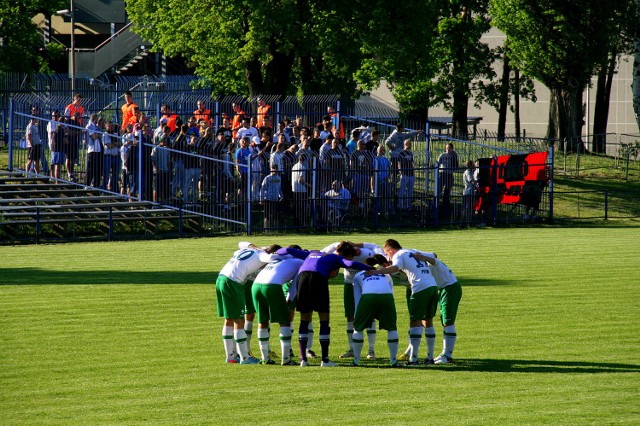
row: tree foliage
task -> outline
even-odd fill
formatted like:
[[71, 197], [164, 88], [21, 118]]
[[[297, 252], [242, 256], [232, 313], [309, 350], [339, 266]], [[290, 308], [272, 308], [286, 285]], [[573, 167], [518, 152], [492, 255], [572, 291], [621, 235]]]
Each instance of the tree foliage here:
[[551, 101], [548, 137], [567, 138], [577, 140], [580, 136], [583, 118], [582, 103], [582, 94], [599, 64], [605, 62], [611, 40], [616, 37], [613, 11], [619, 9], [626, 0], [610, 0], [605, 2], [597, 0], [491, 0], [491, 11], [495, 25], [509, 37], [510, 57], [514, 64], [526, 74], [540, 81], [551, 90]]
[[0, 0], [0, 55], [3, 59], [0, 63], [0, 71], [9, 72], [21, 72], [28, 73], [49, 71], [46, 59], [46, 50], [43, 39], [39, 33], [36, 25], [32, 22], [32, 18], [39, 13], [50, 14], [64, 7], [65, 2], [60, 0]]
[[[188, 3], [177, 0], [127, 0], [127, 11], [135, 25], [134, 30], [154, 45], [156, 49], [169, 56], [181, 54], [197, 65], [196, 72], [220, 92], [255, 95], [259, 93], [289, 94], [333, 92], [354, 95], [357, 89], [352, 75], [360, 64], [361, 53], [357, 42], [351, 42], [356, 36], [356, 28], [351, 21], [354, 3], [331, 0], [322, 1], [314, 0], [194, 0]], [[170, 11], [160, 15], [157, 11]]]

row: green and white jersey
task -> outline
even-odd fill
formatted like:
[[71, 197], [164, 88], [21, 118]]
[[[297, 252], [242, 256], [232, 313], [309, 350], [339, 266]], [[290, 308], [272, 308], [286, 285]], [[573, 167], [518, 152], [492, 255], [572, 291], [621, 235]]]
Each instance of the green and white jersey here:
[[244, 284], [250, 276], [258, 271], [271, 260], [272, 255], [271, 255], [260, 249], [252, 248], [246, 248], [235, 251], [233, 256], [224, 266], [220, 272], [220, 274], [239, 283]]
[[412, 290], [412, 295], [427, 288], [437, 286], [437, 284], [429, 268], [428, 263], [419, 260], [413, 256], [413, 253], [421, 253], [428, 256], [433, 256], [433, 254], [409, 249], [401, 249], [392, 257], [392, 265], [396, 266], [406, 274]]
[[429, 268], [436, 282], [439, 289], [453, 284], [457, 282], [457, 279], [453, 273], [445, 263], [440, 260], [436, 258], [436, 263], [433, 265], [429, 264]]
[[283, 256], [279, 255], [274, 255], [267, 265], [261, 270], [255, 279], [255, 283], [266, 284], [282, 285], [292, 280], [297, 273], [304, 260], [287, 255]]
[[[380, 254], [384, 255], [383, 250], [377, 245], [373, 243], [363, 243], [363, 247], [359, 249], [361, 254], [354, 256], [353, 261], [364, 263], [366, 259], [375, 255], [376, 254]], [[355, 275], [360, 271], [355, 269], [347, 268], [343, 268], [344, 282], [347, 284], [352, 284]], [[334, 253], [340, 242], [336, 242], [322, 249], [321, 252], [326, 253]]]
[[355, 304], [357, 305], [360, 299], [363, 294], [393, 294], [393, 281], [389, 274], [379, 274], [366, 276], [363, 271], [359, 271], [354, 277], [353, 282]]

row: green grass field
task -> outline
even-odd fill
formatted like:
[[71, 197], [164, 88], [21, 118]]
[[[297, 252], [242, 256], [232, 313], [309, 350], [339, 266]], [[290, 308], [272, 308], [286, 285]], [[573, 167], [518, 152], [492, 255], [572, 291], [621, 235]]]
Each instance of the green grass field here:
[[[231, 255], [239, 238], [188, 239], [163, 241], [0, 247], [0, 424], [230, 424], [640, 424], [640, 227], [610, 227], [602, 228], [481, 229], [380, 235], [349, 235], [348, 239], [380, 243], [394, 236], [405, 246], [433, 250], [455, 271], [465, 290], [457, 323], [456, 364], [402, 369], [381, 368], [388, 360], [364, 361], [361, 368], [338, 368], [225, 365], [221, 337], [222, 320], [215, 316], [214, 283], [217, 272]], [[339, 278], [332, 289], [332, 359], [346, 349]], [[330, 236], [283, 236], [274, 242], [320, 248], [336, 239]], [[406, 342], [407, 315], [403, 287], [396, 288], [402, 351]], [[386, 331], [378, 332], [377, 356], [387, 356]], [[278, 354], [277, 326], [272, 327], [272, 346]], [[262, 236], [253, 241], [261, 246], [274, 241]], [[436, 352], [441, 348], [442, 330], [439, 326]], [[257, 354], [257, 338], [251, 346]]]

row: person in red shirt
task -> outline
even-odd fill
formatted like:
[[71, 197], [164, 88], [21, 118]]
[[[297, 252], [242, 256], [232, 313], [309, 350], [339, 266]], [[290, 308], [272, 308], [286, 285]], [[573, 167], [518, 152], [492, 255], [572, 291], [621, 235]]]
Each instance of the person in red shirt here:
[[171, 112], [171, 110], [168, 104], [163, 104], [161, 107], [161, 113], [163, 114], [161, 118], [166, 118], [167, 121], [166, 124], [171, 129], [171, 133], [175, 132], [175, 131], [177, 127], [177, 119], [180, 117], [175, 113]]
[[124, 93], [125, 101], [126, 103], [121, 107], [122, 117], [122, 121], [121, 130], [124, 131], [128, 123], [130, 123], [131, 117], [135, 116], [134, 109], [139, 106], [133, 102], [132, 94], [129, 90]]
[[269, 115], [270, 105], [267, 104], [260, 98], [257, 99], [258, 105], [257, 111], [258, 123], [258, 127], [263, 127], [264, 125], [264, 117], [268, 116]]
[[[75, 116], [76, 112], [80, 115], [81, 118], [84, 116], [85, 110], [81, 104], [82, 98], [80, 94], [75, 94], [73, 98], [73, 102], [65, 107], [64, 116], [68, 118]], [[82, 119], [78, 121], [78, 125], [82, 125], [83, 121]]]
[[233, 103], [232, 106], [234, 113], [233, 119], [231, 125], [234, 140], [236, 137], [236, 133], [242, 126], [242, 120], [245, 116], [245, 112], [241, 109], [240, 105], [236, 103]]
[[198, 107], [193, 113], [198, 123], [201, 119], [205, 121], [207, 127], [210, 127], [211, 123], [211, 112], [210, 110], [206, 108], [205, 103], [204, 101], [200, 100], [196, 102]]

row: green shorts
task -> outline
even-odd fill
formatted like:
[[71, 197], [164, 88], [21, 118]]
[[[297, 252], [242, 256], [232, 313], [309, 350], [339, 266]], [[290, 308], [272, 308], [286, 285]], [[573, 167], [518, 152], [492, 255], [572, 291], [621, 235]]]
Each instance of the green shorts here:
[[253, 281], [248, 281], [244, 284], [245, 306], [245, 313], [246, 315], [255, 313], [256, 311], [253, 300], [252, 295], [252, 291]]
[[[292, 281], [288, 281], [288, 282], [282, 285], [282, 289], [285, 296], [285, 301], [289, 291], [291, 284], [292, 286]], [[291, 310], [295, 309], [297, 300], [297, 295], [293, 300], [288, 302], [288, 308]]]
[[430, 319], [434, 317], [437, 309], [438, 299], [437, 286], [432, 286], [411, 295], [409, 302], [409, 316], [411, 321]]
[[440, 309], [440, 314], [442, 325], [454, 325], [457, 314], [458, 308], [462, 295], [462, 286], [457, 282], [438, 290], [439, 297]]
[[363, 294], [359, 301], [355, 315], [354, 326], [354, 330], [358, 331], [362, 331], [370, 327], [374, 319], [379, 320], [379, 328], [391, 331], [397, 330], [397, 315], [393, 295], [391, 294]]
[[343, 287], [343, 296], [344, 302], [345, 318], [354, 318], [355, 314], [355, 300], [354, 293], [353, 284], [344, 282]]
[[229, 319], [242, 319], [245, 313], [245, 307], [244, 286], [222, 275], [219, 275], [216, 282], [216, 288], [217, 310], [218, 316]]
[[270, 321], [281, 324], [289, 324], [289, 309], [281, 286], [276, 284], [265, 284], [255, 283], [252, 288], [252, 299], [257, 311], [258, 319], [258, 323], [266, 323]]

